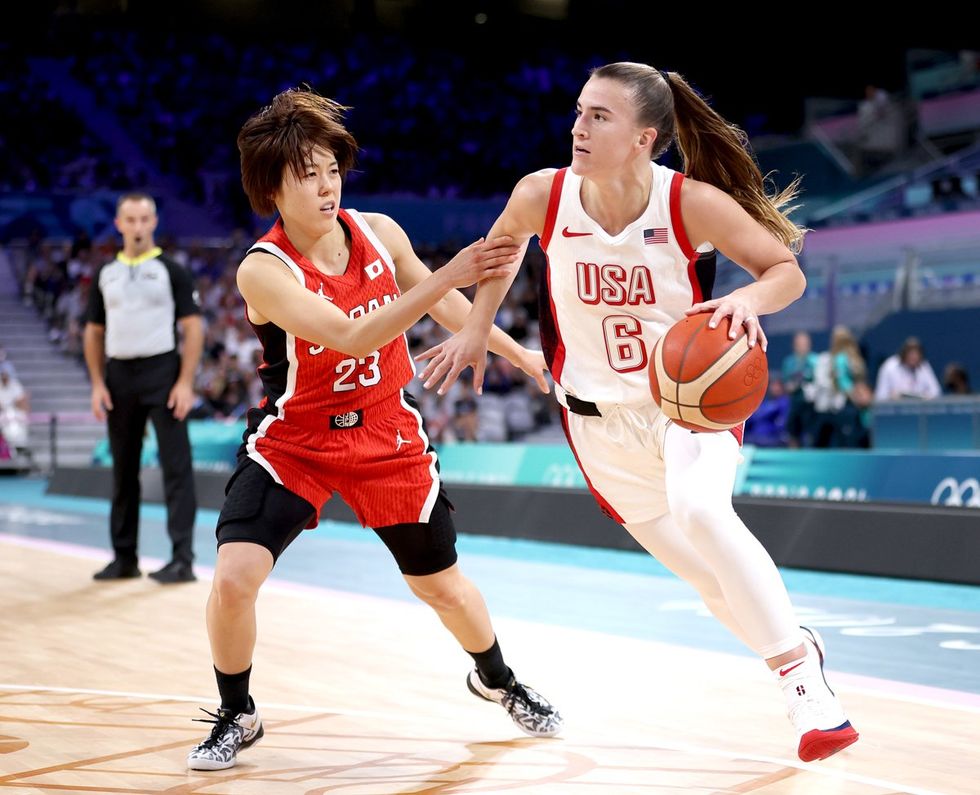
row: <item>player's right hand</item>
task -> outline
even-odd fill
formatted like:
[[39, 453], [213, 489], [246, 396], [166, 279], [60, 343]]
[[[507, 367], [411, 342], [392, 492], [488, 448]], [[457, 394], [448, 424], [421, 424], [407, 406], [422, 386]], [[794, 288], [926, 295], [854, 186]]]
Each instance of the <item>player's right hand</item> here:
[[113, 408], [111, 397], [108, 388], [103, 384], [93, 386], [91, 397], [91, 408], [94, 416], [101, 421], [106, 419], [106, 411], [111, 411]]
[[488, 278], [512, 276], [519, 264], [519, 256], [521, 249], [510, 236], [501, 236], [487, 242], [483, 237], [463, 249], [444, 266], [453, 288], [463, 288]]

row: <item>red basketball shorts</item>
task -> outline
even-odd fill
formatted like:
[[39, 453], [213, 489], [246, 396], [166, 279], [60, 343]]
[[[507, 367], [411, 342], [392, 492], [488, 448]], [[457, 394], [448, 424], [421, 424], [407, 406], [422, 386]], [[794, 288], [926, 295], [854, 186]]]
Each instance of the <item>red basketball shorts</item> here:
[[366, 408], [337, 415], [325, 414], [319, 427], [291, 425], [287, 403], [282, 420], [270, 415], [244, 440], [248, 456], [266, 469], [278, 483], [311, 503], [318, 511], [310, 527], [316, 526], [322, 507], [336, 491], [353, 510], [362, 525], [376, 528], [395, 524], [427, 522], [438, 497], [440, 484], [435, 451], [430, 446], [416, 402], [411, 395], [400, 390], [388, 398]]

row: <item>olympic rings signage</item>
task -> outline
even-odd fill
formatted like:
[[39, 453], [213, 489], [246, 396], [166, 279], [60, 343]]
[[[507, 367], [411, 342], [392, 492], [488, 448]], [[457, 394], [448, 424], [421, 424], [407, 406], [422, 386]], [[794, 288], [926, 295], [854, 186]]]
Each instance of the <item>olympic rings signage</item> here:
[[940, 481], [932, 493], [931, 504], [959, 507], [971, 507], [980, 508], [980, 483], [977, 478], [970, 478], [960, 481], [953, 477], [946, 477]]

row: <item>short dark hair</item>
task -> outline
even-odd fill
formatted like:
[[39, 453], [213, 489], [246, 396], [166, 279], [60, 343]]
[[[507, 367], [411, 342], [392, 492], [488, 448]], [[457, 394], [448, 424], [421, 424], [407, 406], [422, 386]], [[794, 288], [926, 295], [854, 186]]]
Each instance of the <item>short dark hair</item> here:
[[924, 350], [921, 342], [917, 337], [911, 336], [906, 338], [900, 349], [900, 359], [904, 360], [908, 353], [914, 350], [918, 350], [920, 354], [924, 357]]
[[156, 212], [156, 203], [153, 197], [147, 193], [139, 191], [131, 191], [122, 194], [117, 201], [116, 206], [117, 216], [119, 210], [124, 203], [128, 201], [149, 201], [153, 208], [154, 212]]
[[353, 167], [358, 149], [356, 141], [343, 125], [343, 115], [348, 108], [307, 88], [291, 88], [276, 95], [270, 104], [251, 116], [244, 124], [236, 140], [241, 158], [242, 184], [253, 211], [262, 216], [272, 216], [276, 210], [273, 198], [280, 188], [286, 168], [290, 168], [297, 177], [301, 177], [313, 150], [318, 147], [331, 151], [336, 159], [342, 178]]

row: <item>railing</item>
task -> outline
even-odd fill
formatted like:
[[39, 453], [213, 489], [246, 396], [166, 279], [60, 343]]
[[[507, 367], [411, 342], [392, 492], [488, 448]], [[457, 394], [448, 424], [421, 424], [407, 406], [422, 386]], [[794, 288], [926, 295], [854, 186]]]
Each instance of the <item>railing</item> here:
[[[30, 470], [39, 474], [50, 475], [60, 463], [90, 464], [92, 460], [92, 453], [98, 441], [104, 434], [105, 423], [96, 420], [90, 413], [80, 412], [49, 412], [41, 411], [28, 414], [29, 439], [28, 458], [27, 464]], [[84, 428], [90, 431], [73, 440], [73, 445], [65, 438], [69, 430], [75, 428]]]
[[[911, 450], [945, 452], [963, 450], [980, 451], [980, 397], [970, 396], [949, 396], [931, 400], [914, 400], [884, 401], [876, 403], [872, 409], [873, 442], [875, 449], [894, 450]], [[972, 474], [980, 478], [980, 468]]]

